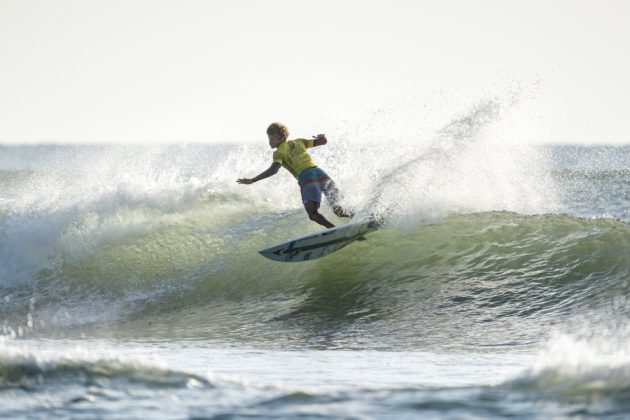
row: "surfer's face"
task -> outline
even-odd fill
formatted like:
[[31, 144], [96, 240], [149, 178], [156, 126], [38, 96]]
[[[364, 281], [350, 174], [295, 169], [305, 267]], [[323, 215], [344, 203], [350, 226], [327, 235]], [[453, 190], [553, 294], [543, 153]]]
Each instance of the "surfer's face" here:
[[270, 148], [277, 148], [284, 139], [282, 135], [278, 133], [271, 133], [273, 134], [268, 134]]

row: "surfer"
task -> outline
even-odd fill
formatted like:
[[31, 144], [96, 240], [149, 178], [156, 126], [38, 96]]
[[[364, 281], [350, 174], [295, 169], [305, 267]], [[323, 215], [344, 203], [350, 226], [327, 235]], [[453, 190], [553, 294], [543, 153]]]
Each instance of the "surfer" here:
[[307, 150], [309, 148], [324, 145], [328, 142], [325, 135], [321, 134], [314, 136], [311, 140], [303, 139], [288, 140], [289, 131], [286, 126], [275, 121], [267, 129], [267, 133], [270, 147], [277, 150], [273, 153], [273, 162], [269, 168], [253, 178], [241, 178], [236, 181], [241, 184], [250, 184], [275, 175], [283, 165], [297, 180], [301, 191], [302, 201], [310, 219], [328, 228], [335, 227], [318, 210], [320, 206], [322, 192], [326, 196], [335, 214], [340, 217], [352, 217], [352, 213], [344, 209], [338, 204], [339, 192], [335, 184], [325, 172], [317, 166]]

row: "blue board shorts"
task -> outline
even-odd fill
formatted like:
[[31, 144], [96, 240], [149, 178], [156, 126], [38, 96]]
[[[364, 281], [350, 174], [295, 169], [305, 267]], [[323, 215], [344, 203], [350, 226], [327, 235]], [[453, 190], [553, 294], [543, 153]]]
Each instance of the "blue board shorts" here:
[[337, 202], [338, 196], [338, 190], [335, 184], [321, 168], [313, 167], [304, 170], [298, 174], [298, 181], [301, 191], [302, 202], [305, 204], [309, 201], [315, 202], [319, 208], [321, 201], [321, 196], [323, 192], [332, 207]]

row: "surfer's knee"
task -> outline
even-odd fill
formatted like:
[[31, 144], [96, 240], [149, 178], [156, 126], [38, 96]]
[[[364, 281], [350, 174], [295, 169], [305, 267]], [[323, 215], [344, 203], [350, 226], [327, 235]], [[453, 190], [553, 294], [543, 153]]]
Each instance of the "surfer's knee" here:
[[314, 220], [318, 217], [319, 213], [318, 212], [317, 203], [309, 201], [310, 202], [306, 202], [304, 206], [307, 213], [309, 217], [309, 219]]
[[317, 208], [310, 208], [312, 209], [307, 208], [307, 213], [310, 220], [317, 220], [320, 216], [319, 212], [318, 212]]

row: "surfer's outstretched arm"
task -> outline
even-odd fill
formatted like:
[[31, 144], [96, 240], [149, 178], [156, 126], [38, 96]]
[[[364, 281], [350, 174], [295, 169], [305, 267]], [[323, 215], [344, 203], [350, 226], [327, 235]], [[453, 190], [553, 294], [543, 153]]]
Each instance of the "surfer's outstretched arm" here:
[[280, 170], [281, 164], [274, 162], [268, 169], [253, 178], [241, 178], [237, 180], [238, 183], [243, 184], [251, 184], [260, 180], [270, 177], [274, 175]]

